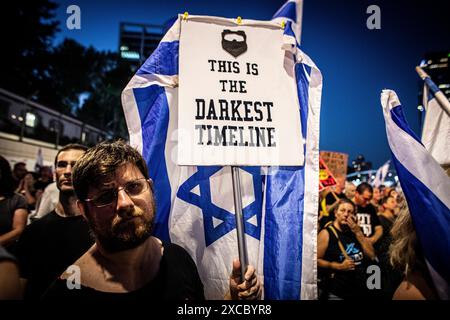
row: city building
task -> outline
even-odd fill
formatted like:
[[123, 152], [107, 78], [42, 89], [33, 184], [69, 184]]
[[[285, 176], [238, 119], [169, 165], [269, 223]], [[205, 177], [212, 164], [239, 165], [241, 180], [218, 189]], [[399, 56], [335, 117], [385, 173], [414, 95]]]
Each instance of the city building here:
[[44, 165], [52, 166], [57, 150], [67, 143], [80, 143], [88, 146], [92, 146], [106, 139], [112, 138], [108, 133], [78, 120], [70, 116], [61, 113], [35, 102], [0, 88], [0, 154], [10, 161], [12, 165], [17, 162], [26, 162], [28, 170], [33, 170], [39, 150], [42, 154]]
[[163, 26], [148, 24], [143, 24], [122, 22], [120, 23], [119, 50], [120, 58], [130, 63], [132, 67], [132, 71], [134, 71], [145, 62], [145, 61], [157, 47], [163, 36], [164, 28]]

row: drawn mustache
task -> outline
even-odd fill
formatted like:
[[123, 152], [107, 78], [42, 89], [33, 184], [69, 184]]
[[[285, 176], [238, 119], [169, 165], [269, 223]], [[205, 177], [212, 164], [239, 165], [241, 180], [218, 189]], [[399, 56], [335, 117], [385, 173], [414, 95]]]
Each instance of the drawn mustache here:
[[[238, 56], [247, 51], [246, 35], [244, 31], [238, 31], [224, 30], [222, 33], [222, 46], [225, 51], [229, 53], [236, 58]], [[240, 41], [236, 40], [236, 38], [239, 39], [243, 39]], [[228, 40], [228, 39], [232, 39], [233, 40]]]

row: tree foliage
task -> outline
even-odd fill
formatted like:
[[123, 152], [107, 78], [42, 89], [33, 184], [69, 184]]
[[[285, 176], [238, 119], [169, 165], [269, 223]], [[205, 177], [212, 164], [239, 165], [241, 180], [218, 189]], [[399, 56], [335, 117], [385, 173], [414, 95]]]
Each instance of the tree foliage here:
[[46, 0], [37, 0], [31, 2], [13, 1], [8, 3], [7, 9], [3, 8], [0, 12], [0, 32], [2, 44], [2, 59], [0, 59], [0, 86], [22, 95], [29, 96], [33, 94], [36, 90], [35, 86], [37, 81], [43, 79], [48, 61], [52, 40], [55, 34], [58, 30], [58, 23], [54, 18], [54, 11], [58, 5]]
[[[11, 4], [11, 9], [1, 11], [1, 31], [2, 41], [8, 44], [4, 51], [5, 55], [0, 61], [0, 86], [15, 93], [34, 100], [56, 110], [76, 117], [83, 121], [101, 129], [109, 131], [113, 136], [126, 137], [127, 133], [120, 98], [121, 93], [132, 74], [129, 66], [121, 63], [117, 54], [112, 52], [99, 51], [92, 47], [85, 47], [71, 39], [66, 39], [53, 48], [52, 44], [55, 36], [58, 31], [58, 22], [54, 20], [57, 5], [47, 0], [39, 0], [25, 3], [17, 1]], [[87, 97], [84, 104], [79, 104], [82, 96]]]

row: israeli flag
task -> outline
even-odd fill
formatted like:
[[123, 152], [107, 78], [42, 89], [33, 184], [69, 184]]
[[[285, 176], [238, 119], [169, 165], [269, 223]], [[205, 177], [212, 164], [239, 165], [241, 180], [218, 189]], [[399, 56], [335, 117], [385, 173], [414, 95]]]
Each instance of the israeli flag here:
[[378, 187], [384, 184], [385, 179], [389, 170], [390, 162], [390, 160], [389, 160], [386, 162], [379, 168], [378, 169], [375, 175], [375, 180], [374, 178], [373, 185], [374, 187]]
[[422, 142], [426, 148], [439, 164], [444, 165], [450, 165], [450, 103], [443, 93], [442, 93], [428, 75], [424, 80], [423, 103], [426, 112], [424, 124], [422, 132]]
[[303, 0], [289, 0], [273, 15], [272, 20], [280, 23], [283, 21], [290, 22], [296, 39], [299, 44], [301, 43], [302, 18], [303, 6]]
[[387, 137], [392, 153], [392, 159], [408, 204], [413, 223], [435, 286], [441, 299], [450, 299], [450, 179], [434, 158], [429, 154], [419, 139], [409, 127], [404, 116], [399, 100], [395, 92], [390, 90], [382, 90], [381, 99], [386, 126]]
[[[153, 53], [135, 74], [122, 93], [122, 102], [130, 136], [130, 144], [138, 148], [148, 163], [150, 175], [154, 182], [157, 211], [155, 222], [155, 235], [161, 239], [179, 244], [187, 250], [195, 261], [205, 289], [205, 296], [209, 299], [222, 299], [228, 290], [233, 258], [238, 258], [238, 253], [231, 172], [229, 167], [211, 166], [207, 167], [191, 166], [178, 166], [176, 162], [178, 149], [178, 62], [181, 15]], [[316, 246], [319, 176], [319, 125], [322, 79], [320, 72], [310, 58], [295, 45], [287, 42], [291, 54], [286, 54], [286, 63], [292, 64], [293, 78], [297, 86], [305, 153], [305, 165], [301, 167], [241, 167], [240, 171], [243, 200], [243, 212], [249, 263], [255, 266], [264, 286], [266, 299], [316, 299]], [[288, 26], [285, 30], [286, 37], [292, 38], [293, 32]], [[215, 17], [203, 17], [213, 23]], [[236, 24], [235, 20], [227, 19], [227, 23]]]

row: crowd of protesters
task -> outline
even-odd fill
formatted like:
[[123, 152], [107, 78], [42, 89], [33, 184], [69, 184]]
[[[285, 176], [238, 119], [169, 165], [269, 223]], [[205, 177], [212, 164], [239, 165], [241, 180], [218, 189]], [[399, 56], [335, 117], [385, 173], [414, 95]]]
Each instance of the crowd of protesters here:
[[[190, 298], [203, 299], [203, 288], [193, 262], [183, 249], [162, 242], [148, 234], [150, 229], [142, 231], [142, 238], [131, 245], [112, 237], [100, 224], [108, 215], [104, 208], [112, 201], [123, 204], [127, 215], [144, 215], [145, 211], [130, 211], [133, 206], [137, 206], [134, 199], [142, 193], [150, 193], [153, 200], [153, 187], [149, 181], [147, 169], [138, 153], [123, 143], [103, 143], [89, 150], [83, 146], [74, 144], [68, 145], [59, 150], [55, 158], [53, 174], [51, 167], [43, 166], [35, 172], [28, 172], [24, 162], [16, 163], [12, 168], [4, 157], [0, 157], [0, 299], [13, 299], [22, 298], [32, 300], [67, 295], [61, 285], [67, 267], [77, 262], [93, 278], [88, 278], [82, 296], [93, 298], [117, 298], [118, 292], [123, 293], [124, 289], [115, 287], [116, 283], [107, 280], [99, 282], [94, 272], [104, 273], [106, 266], [110, 273], [121, 268], [112, 260], [122, 261], [129, 258], [116, 253], [124, 250], [133, 249], [144, 245], [158, 257], [155, 261], [147, 262], [153, 273], [142, 276], [138, 283], [128, 283], [135, 273], [128, 277], [122, 272], [116, 277], [122, 276], [133, 291], [141, 292], [138, 287], [158, 273], [158, 263], [181, 264], [187, 273], [178, 277], [176, 270], [170, 268], [163, 270], [183, 283], [185, 292]], [[436, 295], [416, 238], [406, 202], [400, 190], [383, 186], [374, 187], [365, 182], [356, 185], [346, 180], [344, 176], [336, 176], [336, 185], [320, 192], [317, 254], [319, 299], [333, 300], [371, 298], [382, 299], [434, 299]], [[243, 284], [239, 284], [240, 264], [235, 262], [230, 280], [230, 290], [225, 298], [260, 298], [262, 289], [257, 280], [255, 270], [250, 268]], [[117, 181], [127, 180], [129, 175], [137, 179], [127, 183], [116, 191], [88, 198], [87, 192], [97, 191], [98, 187], [89, 185], [104, 180], [110, 182], [112, 172], [94, 177], [105, 166], [122, 176]], [[72, 170], [80, 160], [79, 171], [85, 181], [77, 182], [82, 185], [81, 191], [74, 188]], [[154, 213], [154, 203], [143, 207], [151, 214], [146, 218], [150, 226]], [[369, 278], [372, 274], [367, 270], [378, 270], [379, 279]], [[152, 291], [151, 286], [144, 285], [146, 294]], [[84, 196], [85, 200], [77, 202], [77, 194]], [[173, 281], [168, 282], [165, 289], [174, 287]], [[168, 254], [162, 256], [159, 251], [164, 248]], [[173, 299], [182, 296], [167, 295]]]
[[384, 299], [432, 299], [437, 297], [425, 265], [410, 217], [408, 207], [401, 190], [383, 185], [375, 187], [366, 182], [356, 185], [338, 176], [334, 187], [324, 189], [320, 194], [318, 232], [318, 275], [319, 299], [330, 300], [361, 299], [367, 298]]

